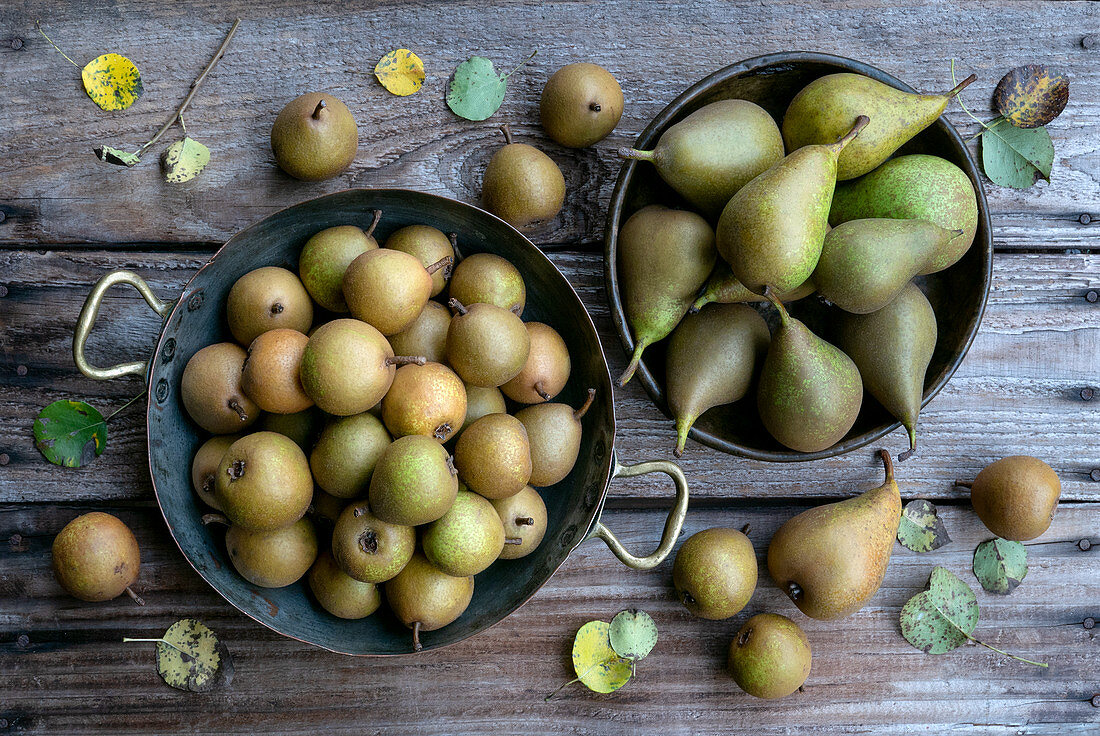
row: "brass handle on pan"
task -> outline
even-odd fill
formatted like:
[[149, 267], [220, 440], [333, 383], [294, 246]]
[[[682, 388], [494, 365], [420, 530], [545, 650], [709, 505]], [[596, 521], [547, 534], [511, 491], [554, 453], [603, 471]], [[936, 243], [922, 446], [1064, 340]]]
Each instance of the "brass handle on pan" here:
[[612, 553], [625, 565], [635, 570], [651, 570], [668, 557], [681, 531], [687, 513], [689, 496], [687, 481], [681, 469], [673, 461], [657, 460], [622, 466], [616, 461], [611, 477], [631, 477], [656, 472], [663, 472], [672, 478], [676, 488], [676, 501], [668, 516], [660, 542], [656, 550], [648, 556], [638, 557], [628, 552], [614, 534], [599, 519], [587, 538], [598, 538], [605, 542]]
[[95, 380], [106, 380], [128, 375], [145, 376], [149, 361], [134, 361], [120, 364], [106, 368], [100, 368], [90, 364], [85, 355], [85, 344], [94, 325], [106, 292], [111, 287], [117, 284], [126, 284], [134, 287], [140, 293], [147, 303], [162, 319], [167, 317], [175, 302], [161, 300], [153, 292], [147, 283], [136, 273], [126, 270], [119, 270], [107, 274], [98, 281], [87, 297], [78, 319], [73, 340], [73, 357], [78, 368], [84, 375]]

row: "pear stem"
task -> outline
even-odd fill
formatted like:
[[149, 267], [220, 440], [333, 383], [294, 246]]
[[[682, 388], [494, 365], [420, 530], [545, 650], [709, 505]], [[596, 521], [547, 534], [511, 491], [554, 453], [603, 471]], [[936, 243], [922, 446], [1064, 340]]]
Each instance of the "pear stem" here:
[[968, 489], [972, 488], [972, 482], [969, 482], [957, 480], [954, 482], [954, 486], [968, 488]]
[[517, 517], [513, 522], [518, 526], [534, 526], [534, 519], [531, 517]]
[[964, 89], [977, 79], [977, 74], [972, 74], [960, 82], [953, 88], [944, 94], [944, 96], [949, 98], [957, 95]]
[[311, 116], [314, 119], [320, 119], [320, 115], [323, 110], [328, 106], [323, 98], [318, 103], [316, 107]]
[[467, 314], [469, 310], [460, 302], [454, 298], [450, 298], [448, 301], [448, 305], [453, 309], [458, 312], [459, 315], [463, 315]]
[[885, 475], [885, 479], [884, 483], [889, 483], [894, 481], [894, 468], [892, 459], [889, 453], [886, 449], [880, 449], [879, 453], [884, 465]]
[[378, 209], [373, 211], [373, 217], [372, 221], [369, 226], [364, 233], [368, 236], [371, 236], [376, 228], [379, 222], [382, 215], [382, 210]]
[[648, 345], [647, 341], [639, 341], [636, 345], [630, 361], [618, 380], [618, 385], [623, 388], [630, 380], [633, 376], [640, 362], [643, 352]]
[[415, 621], [412, 628], [413, 646], [414, 652], [418, 652], [422, 650], [423, 647], [419, 638], [419, 633], [422, 625], [420, 621]]
[[426, 271], [430, 276], [441, 269], [445, 268], [453, 263], [453, 257], [447, 256], [426, 267]]
[[223, 514], [217, 513], [208, 513], [203, 515], [200, 520], [203, 525], [216, 524], [221, 524], [229, 526], [229, 520]]
[[518, 546], [523, 544], [523, 539], [519, 537], [506, 537], [504, 543], [507, 545], [514, 545]]
[[838, 153], [844, 149], [870, 122], [870, 118], [865, 115], [859, 115], [856, 119], [851, 129], [831, 146]]
[[620, 158], [624, 159], [644, 161], [652, 161], [654, 157], [654, 151], [642, 151], [637, 149], [626, 147], [622, 147], [617, 150], [617, 154]]
[[547, 392], [545, 390], [541, 381], [539, 381], [534, 384], [533, 388], [536, 393], [545, 401], [550, 401], [553, 397]]
[[401, 366], [411, 364], [422, 366], [428, 361], [424, 356], [391, 356], [384, 361], [387, 366], [392, 365]]
[[588, 388], [587, 397], [583, 405], [573, 412], [573, 418], [578, 421], [583, 418], [593, 403], [596, 392], [595, 388]]
[[907, 432], [910, 443], [909, 448], [898, 455], [898, 463], [903, 462], [916, 454], [916, 427], [914, 423], [906, 427]]
[[457, 233], [453, 232], [446, 234], [449, 240], [453, 251], [454, 251], [456, 259], [461, 259], [461, 254], [458, 248], [457, 241]]
[[505, 138], [506, 145], [510, 145], [513, 143], [513, 139], [509, 124], [504, 124], [500, 126], [500, 130], [503, 134]]
[[747, 523], [742, 526], [741, 530], [741, 533], [747, 536], [749, 533], [751, 529], [751, 524]]
[[765, 298], [769, 300], [775, 307], [779, 311], [781, 322], [785, 326], [789, 323], [789, 315], [784, 305], [776, 295], [774, 289], [766, 285], [764, 294]]
[[128, 595], [137, 605], [141, 606], [145, 606], [145, 602], [143, 598], [134, 592], [131, 588], [127, 586], [124, 590]]

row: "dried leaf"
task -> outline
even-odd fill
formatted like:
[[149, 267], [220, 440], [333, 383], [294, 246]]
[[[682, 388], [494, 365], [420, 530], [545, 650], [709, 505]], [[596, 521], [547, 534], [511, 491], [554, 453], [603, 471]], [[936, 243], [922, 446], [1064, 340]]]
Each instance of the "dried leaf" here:
[[536, 51], [515, 69], [506, 74], [498, 75], [491, 60], [478, 56], [473, 56], [456, 67], [446, 100], [449, 107], [457, 115], [468, 120], [477, 121], [485, 120], [497, 111], [503, 102], [507, 86], [507, 78], [535, 55]]
[[397, 49], [386, 54], [379, 60], [374, 70], [375, 75], [384, 88], [396, 96], [409, 96], [419, 91], [425, 79], [425, 72], [422, 60], [415, 54], [407, 49]]
[[900, 621], [903, 636], [915, 647], [929, 654], [940, 654], [954, 649], [966, 643], [978, 622], [979, 612], [976, 596], [966, 583], [945, 568], [937, 566], [932, 571], [927, 589], [910, 599], [901, 610]]
[[210, 160], [210, 152], [206, 146], [185, 135], [182, 140], [176, 142], [163, 152], [161, 159], [161, 166], [166, 182], [171, 183], [182, 183], [194, 179], [204, 168]]
[[1044, 126], [1056, 118], [1064, 109], [1068, 101], [1069, 81], [1065, 75], [1051, 71], [1043, 65], [1026, 65], [1012, 69], [999, 82], [994, 92], [995, 108], [1005, 120], [1017, 127], [1028, 129]]
[[915, 552], [922, 553], [938, 549], [951, 541], [943, 522], [938, 516], [936, 507], [929, 501], [922, 499], [917, 499], [906, 505], [903, 511], [898, 530], [897, 537], [901, 545]]
[[104, 145], [93, 149], [94, 153], [101, 161], [116, 165], [131, 167], [141, 162], [138, 153], [132, 153], [119, 149]]
[[631, 677], [633, 670], [631, 662], [620, 657], [610, 645], [609, 635], [610, 625], [602, 621], [591, 621], [582, 626], [576, 634], [572, 655], [574, 668], [578, 679], [591, 690], [600, 693], [610, 693], [616, 691], [628, 682]]
[[130, 59], [115, 53], [107, 53], [96, 58], [83, 67], [82, 72], [83, 85], [90, 98], [101, 108], [110, 111], [127, 109], [144, 93], [140, 72]]
[[108, 426], [99, 411], [84, 402], [68, 400], [59, 400], [45, 407], [34, 421], [33, 426], [35, 445], [50, 463], [67, 467], [80, 467], [91, 462], [105, 450]]
[[973, 572], [985, 590], [991, 593], [1006, 595], [1010, 593], [1022, 582], [1028, 571], [1026, 546], [1018, 542], [999, 538], [983, 542], [976, 548], [973, 559]]
[[618, 656], [635, 662], [644, 658], [649, 654], [657, 643], [658, 631], [655, 622], [647, 613], [634, 609], [619, 612], [611, 621], [608, 635], [610, 646]]
[[233, 669], [228, 650], [211, 630], [197, 619], [182, 619], [171, 626], [160, 641], [156, 642], [156, 663], [158, 672], [167, 684], [177, 689], [195, 692], [205, 692], [228, 684], [232, 678]]
[[1050, 179], [1054, 156], [1054, 149], [1048, 132], [1042, 127], [1030, 129], [1019, 128], [998, 122], [984, 129], [982, 137], [982, 159], [984, 172], [994, 183], [1018, 189], [1026, 189], [1032, 186], [1037, 178]]

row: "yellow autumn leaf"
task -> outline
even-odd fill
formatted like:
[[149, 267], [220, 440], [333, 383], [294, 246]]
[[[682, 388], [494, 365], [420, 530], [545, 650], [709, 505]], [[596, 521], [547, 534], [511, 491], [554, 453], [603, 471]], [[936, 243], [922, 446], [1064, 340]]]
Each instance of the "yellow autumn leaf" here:
[[422, 60], [415, 54], [407, 49], [397, 49], [386, 54], [380, 59], [375, 68], [374, 73], [381, 84], [390, 92], [399, 96], [405, 96], [412, 95], [420, 89], [425, 78], [424, 66]]
[[632, 664], [627, 660], [623, 659], [612, 649], [609, 639], [610, 624], [602, 621], [592, 621], [583, 625], [577, 632], [572, 653], [573, 664], [578, 679], [591, 690], [600, 693], [610, 693], [616, 691], [628, 682], [633, 672]]
[[90, 98], [101, 108], [110, 111], [127, 109], [144, 93], [140, 72], [130, 59], [115, 53], [106, 53], [88, 63], [82, 70], [83, 85]]

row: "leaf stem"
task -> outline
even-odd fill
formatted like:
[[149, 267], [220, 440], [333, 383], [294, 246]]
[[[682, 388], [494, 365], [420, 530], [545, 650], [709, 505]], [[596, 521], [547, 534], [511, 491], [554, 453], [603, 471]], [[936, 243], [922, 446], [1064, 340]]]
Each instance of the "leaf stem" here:
[[178, 646], [163, 638], [139, 638], [123, 637], [122, 642], [126, 643], [137, 642], [144, 642], [163, 643], [175, 649], [183, 654], [190, 654]]
[[110, 422], [115, 416], [141, 398], [145, 395], [143, 391], [130, 399], [120, 407], [110, 414], [104, 421], [106, 423]]
[[205, 78], [224, 54], [242, 20], [238, 17], [231, 27], [227, 35], [205, 68], [191, 84], [189, 92], [174, 114], [150, 140], [138, 149], [136, 155], [140, 156], [161, 138], [183, 114], [191, 102]]
[[512, 70], [506, 74], [502, 75], [502, 78], [506, 79], [516, 72], [525, 65], [532, 59], [537, 55], [538, 51], [536, 48], [532, 53]]
[[[961, 94], [957, 94], [955, 98], [958, 102], [962, 110], [971, 118], [982, 126], [983, 130], [969, 140], [979, 137], [983, 133], [991, 127], [970, 112], [961, 99]], [[951, 72], [952, 84], [957, 87], [958, 83], [956, 79], [955, 66], [955, 59], [952, 57], [950, 68]]]
[[54, 48], [67, 60], [72, 64], [79, 69], [80, 65], [75, 62], [50, 39], [40, 27], [40, 21], [36, 19], [35, 24], [38, 31], [47, 41]]
[[985, 643], [968, 634], [965, 635], [972, 641], [980, 645], [1003, 655], [1025, 663], [1045, 668], [1049, 667], [1049, 663], [1036, 662], [1007, 652]]

